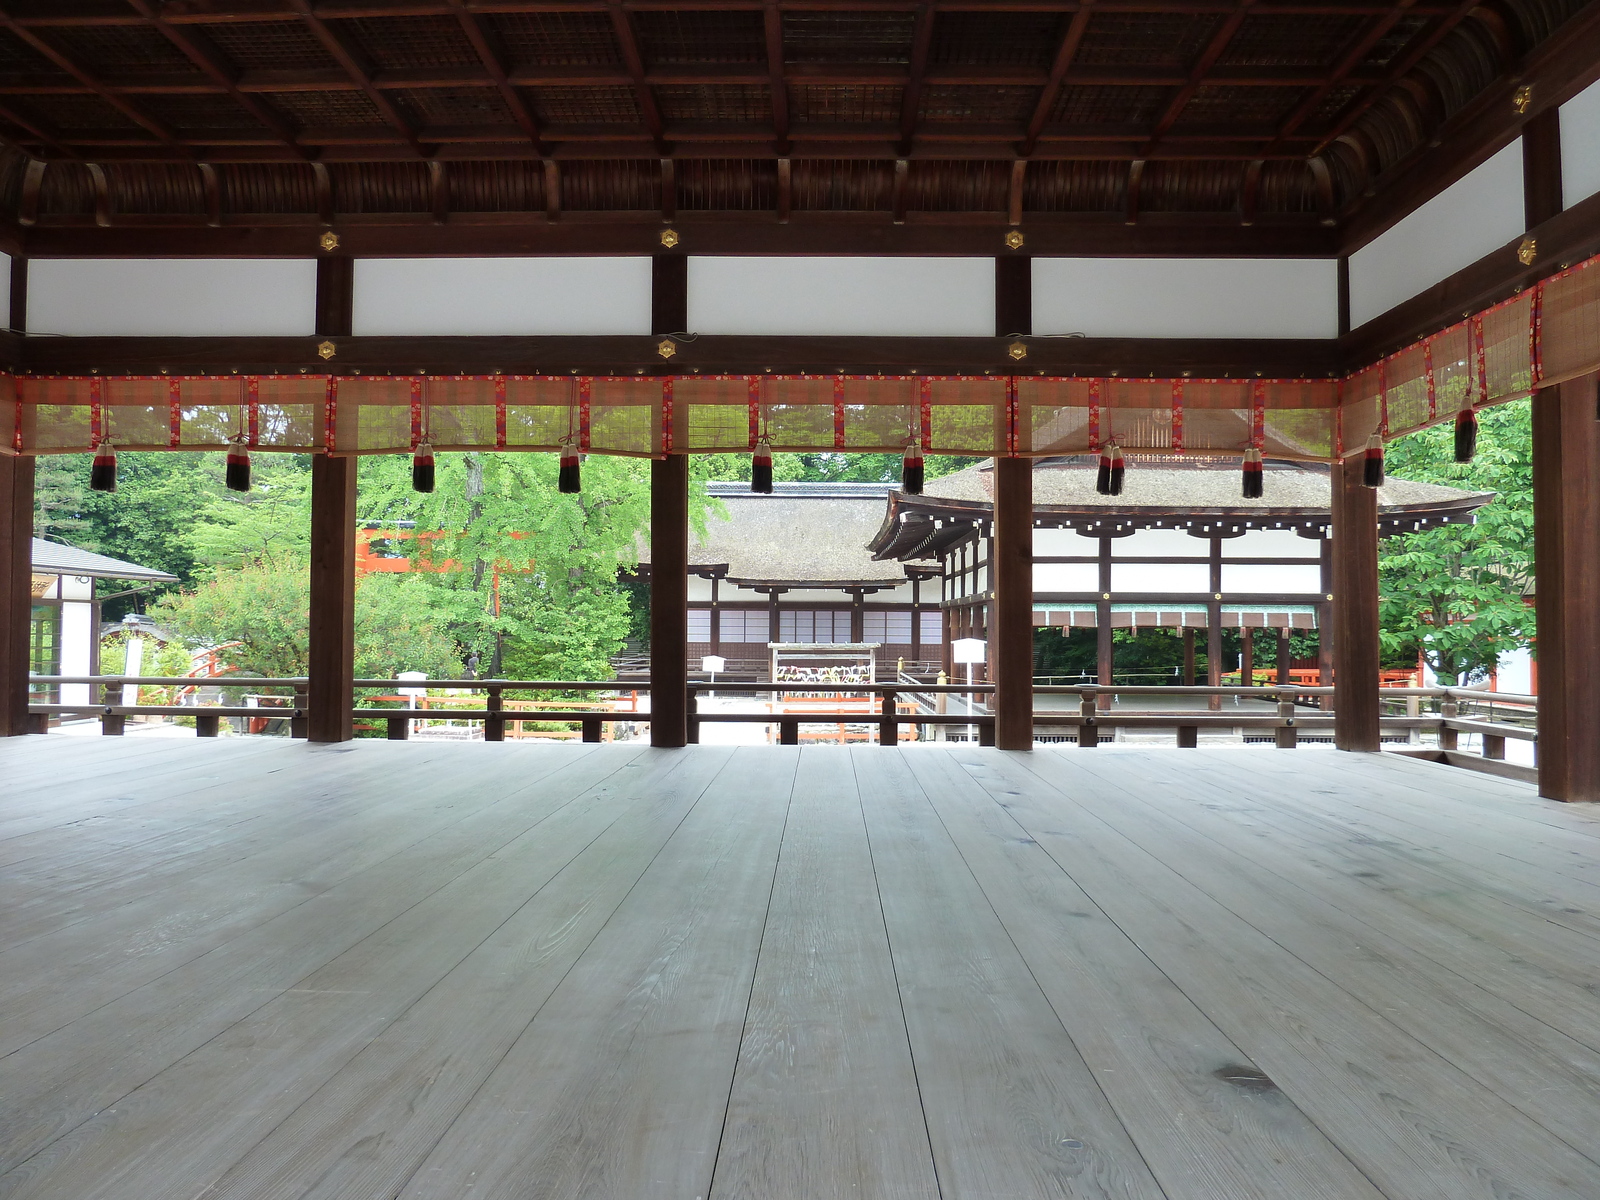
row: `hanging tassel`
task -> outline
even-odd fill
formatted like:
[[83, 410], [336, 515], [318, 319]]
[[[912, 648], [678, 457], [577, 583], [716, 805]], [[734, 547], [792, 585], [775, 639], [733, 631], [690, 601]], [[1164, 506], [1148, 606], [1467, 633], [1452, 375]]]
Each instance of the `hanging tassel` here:
[[1111, 495], [1112, 462], [1111, 455], [1113, 448], [1112, 444], [1108, 443], [1101, 447], [1096, 482], [1096, 490], [1099, 495]]
[[1363, 472], [1363, 485], [1374, 489], [1383, 486], [1385, 479], [1383, 441], [1381, 435], [1375, 433], [1370, 439], [1364, 455]]
[[581, 492], [581, 470], [579, 454], [570, 441], [563, 443], [559, 462], [558, 491], [563, 494], [577, 494]]
[[1110, 452], [1110, 459], [1107, 494], [1117, 496], [1122, 494], [1125, 472], [1123, 455], [1119, 447], [1113, 442], [1109, 448]]
[[924, 486], [925, 472], [923, 454], [919, 445], [912, 443], [905, 451], [902, 465], [901, 490], [909, 495], [922, 495]]
[[1469, 405], [1460, 410], [1455, 421], [1454, 458], [1457, 463], [1465, 464], [1471, 462], [1475, 456], [1478, 427], [1476, 415]]
[[226, 459], [225, 472], [225, 484], [228, 489], [238, 492], [249, 492], [251, 485], [251, 460], [243, 438], [235, 438], [230, 444]]
[[111, 443], [108, 439], [102, 441], [97, 448], [92, 462], [89, 485], [91, 490], [110, 493], [117, 491], [117, 458]]
[[416, 492], [427, 494], [432, 493], [435, 489], [436, 476], [434, 455], [431, 446], [427, 443], [420, 443], [414, 450], [412, 479], [413, 487]]
[[770, 444], [763, 438], [757, 444], [752, 456], [751, 493], [768, 494], [773, 493], [773, 462]]
[[1246, 499], [1258, 499], [1263, 496], [1264, 486], [1262, 457], [1260, 451], [1251, 447], [1245, 452], [1242, 470], [1242, 496]]

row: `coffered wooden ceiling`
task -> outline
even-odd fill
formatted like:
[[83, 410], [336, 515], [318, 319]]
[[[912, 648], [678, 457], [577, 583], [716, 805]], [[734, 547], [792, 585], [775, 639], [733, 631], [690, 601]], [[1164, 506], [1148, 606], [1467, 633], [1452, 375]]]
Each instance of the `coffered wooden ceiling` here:
[[1600, 4], [1571, 0], [930, 0], [86, 0], [0, 0], [0, 206], [18, 239], [50, 231], [134, 230], [213, 228], [310, 231], [329, 225], [519, 227], [564, 220], [639, 229], [702, 218], [723, 227], [936, 225], [997, 230], [1154, 225], [1167, 230], [1258, 229], [1284, 247], [1329, 248], [1334, 230], [1442, 145], [1495, 94], [1497, 131], [1510, 127], [1506, 90], [1544, 60], [1599, 45]]

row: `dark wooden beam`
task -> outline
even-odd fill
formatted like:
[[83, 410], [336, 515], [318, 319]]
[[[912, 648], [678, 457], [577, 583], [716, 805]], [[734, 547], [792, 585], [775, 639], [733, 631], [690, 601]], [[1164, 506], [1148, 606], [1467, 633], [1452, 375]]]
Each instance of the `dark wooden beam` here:
[[33, 522], [35, 459], [7, 454], [0, 456], [0, 736], [15, 736], [29, 733], [28, 710], [31, 603], [31, 545]]
[[354, 259], [348, 255], [329, 254], [317, 259], [317, 275], [315, 329], [318, 336], [349, 337], [353, 325], [353, 289]]
[[[996, 337], [1001, 338], [1032, 334], [1032, 287], [1031, 258], [1023, 253], [998, 257], [995, 261], [995, 313]], [[1026, 360], [1019, 360], [1018, 369], [1030, 366]]]
[[1359, 455], [1331, 466], [1333, 586], [1333, 628], [1323, 634], [1333, 638], [1335, 743], [1340, 750], [1370, 752], [1380, 750], [1377, 490], [1363, 486], [1363, 462]]
[[[656, 335], [685, 333], [689, 330], [688, 305], [688, 257], [681, 254], [657, 254], [652, 259], [652, 333]], [[655, 351], [655, 337], [651, 338], [647, 352], [656, 356], [657, 363], [663, 361]]]
[[903, 160], [911, 155], [918, 127], [921, 96], [928, 69], [935, 16], [932, 4], [921, 4], [916, 11], [909, 65], [909, 74], [903, 91], [896, 159]]
[[1596, 553], [1596, 530], [1600, 528], [1600, 387], [1600, 376], [1592, 375], [1537, 392], [1532, 408], [1538, 678], [1539, 794], [1562, 801], [1600, 801], [1600, 553]]
[[1187, 79], [1181, 83], [1152, 129], [1148, 144], [1150, 149], [1159, 143], [1176, 122], [1192, 96], [1206, 80], [1207, 75], [1231, 42], [1246, 17], [1255, 5], [1256, 0], [1240, 0], [1235, 7], [1218, 27], [1190, 68]]
[[521, 130], [533, 147], [536, 154], [541, 154], [540, 130], [537, 120], [510, 79], [506, 68], [496, 47], [491, 44], [489, 35], [473, 11], [468, 8], [464, 0], [451, 0], [451, 6], [463, 31], [497, 90], [507, 105]]
[[686, 746], [688, 738], [687, 704], [688, 478], [688, 455], [668, 454], [651, 462], [651, 667], [651, 741], [653, 746], [672, 748]]
[[1316, 110], [1327, 93], [1346, 80], [1377, 43], [1413, 6], [1409, 0], [1401, 0], [1365, 26], [1335, 63], [1330, 76], [1312, 89], [1306, 97], [1280, 123], [1274, 146], [1293, 135]]
[[1559, 108], [1551, 107], [1538, 114], [1522, 128], [1525, 228], [1532, 229], [1560, 214], [1564, 207]]
[[994, 459], [994, 534], [990, 567], [993, 593], [989, 651], [990, 678], [997, 685], [993, 703], [996, 722], [996, 747], [1005, 750], [1031, 750], [1033, 745], [1033, 671], [1032, 494], [1033, 462], [1028, 459], [1001, 456]]
[[365, 94], [385, 120], [394, 129], [418, 157], [428, 157], [410, 124], [382, 91], [373, 86], [370, 74], [338, 32], [324, 22], [309, 0], [287, 0], [288, 4], [361, 92]]
[[663, 121], [656, 103], [653, 91], [646, 77], [646, 67], [630, 13], [619, 0], [610, 0], [607, 6], [620, 57], [633, 83], [640, 114], [654, 146], [656, 157], [667, 157], [670, 152]]
[[790, 118], [787, 89], [785, 54], [783, 44], [783, 19], [778, 0], [767, 0], [763, 9], [764, 38], [767, 63], [767, 80], [770, 91], [773, 120], [774, 150], [780, 157], [787, 156], [791, 151], [790, 131]]
[[27, 326], [28, 292], [28, 259], [20, 256], [12, 256], [10, 260], [9, 281], [9, 313], [8, 328], [16, 333], [25, 333]]
[[[763, 373], [1008, 374], [1233, 378], [1331, 377], [1346, 367], [1335, 339], [1289, 340], [1030, 338], [1027, 358], [1018, 363], [1007, 353], [1012, 338], [741, 336], [704, 335], [679, 343], [670, 363], [657, 353], [657, 336], [337, 337], [338, 353], [332, 364], [318, 357], [319, 336], [294, 338], [172, 337], [141, 338], [29, 337], [22, 348], [21, 366], [38, 373], [158, 374], [162, 369], [184, 373], [278, 372], [409, 373], [419, 369], [438, 374], [538, 373], [625, 374]], [[662, 309], [662, 333], [684, 333], [688, 319], [668, 321]], [[683, 270], [683, 257], [658, 257], [662, 272]]]
[[1054, 54], [1049, 75], [1028, 122], [1019, 150], [1023, 158], [1033, 154], [1041, 134], [1047, 123], [1061, 89], [1067, 78], [1093, 13], [1094, 0], [1083, 0], [1068, 23]]
[[318, 454], [312, 455], [308, 668], [308, 737], [311, 742], [337, 743], [353, 738], [355, 543], [357, 458]]

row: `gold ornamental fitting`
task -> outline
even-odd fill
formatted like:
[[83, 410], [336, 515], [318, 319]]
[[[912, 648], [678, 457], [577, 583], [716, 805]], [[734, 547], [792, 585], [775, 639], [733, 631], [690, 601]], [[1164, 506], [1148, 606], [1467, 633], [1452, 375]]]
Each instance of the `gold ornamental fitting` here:
[[1531, 105], [1533, 94], [1533, 85], [1523, 85], [1514, 92], [1512, 100], [1514, 109], [1519, 115], [1526, 114]]
[[319, 244], [322, 249], [327, 252], [331, 252], [337, 249], [340, 244], [340, 239], [338, 234], [330, 230], [323, 233], [319, 240]]
[[656, 349], [658, 355], [664, 359], [670, 359], [676, 354], [677, 348], [676, 344], [671, 338], [664, 338], [657, 344]]
[[1004, 241], [1006, 246], [1013, 250], [1021, 248], [1025, 242], [1025, 237], [1019, 230], [1011, 229], [1005, 236]]
[[327, 360], [335, 356], [337, 348], [334, 342], [330, 340], [325, 340], [318, 345], [317, 352], [322, 359]]
[[1519, 245], [1517, 252], [1518, 261], [1525, 266], [1531, 265], [1535, 261], [1538, 251], [1536, 238], [1526, 236]]
[[659, 235], [659, 239], [662, 246], [668, 249], [676, 247], [680, 242], [680, 236], [675, 230], [668, 228], [661, 231]]
[[1015, 360], [1021, 360], [1027, 356], [1028, 352], [1028, 347], [1020, 340], [1011, 343], [1008, 347], [1008, 354]]

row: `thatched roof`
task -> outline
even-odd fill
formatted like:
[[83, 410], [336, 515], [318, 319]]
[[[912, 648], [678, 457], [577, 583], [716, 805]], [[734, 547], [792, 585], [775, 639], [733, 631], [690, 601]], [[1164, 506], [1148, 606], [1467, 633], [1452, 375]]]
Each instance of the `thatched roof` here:
[[[1082, 455], [1037, 460], [1033, 480], [1035, 516], [1042, 525], [1113, 535], [1147, 527], [1187, 528], [1198, 535], [1231, 536], [1252, 528], [1290, 529], [1319, 537], [1330, 525], [1330, 477], [1327, 465], [1272, 460], [1265, 464], [1264, 496], [1252, 500], [1242, 499], [1238, 459], [1128, 459], [1123, 490], [1117, 497], [1096, 492], [1097, 457]], [[876, 557], [903, 561], [933, 557], [977, 523], [986, 525], [992, 511], [993, 471], [991, 460], [929, 482], [922, 497], [892, 492], [884, 519], [871, 541]], [[1380, 532], [1387, 535], [1467, 520], [1495, 495], [1391, 477], [1378, 492]]]

